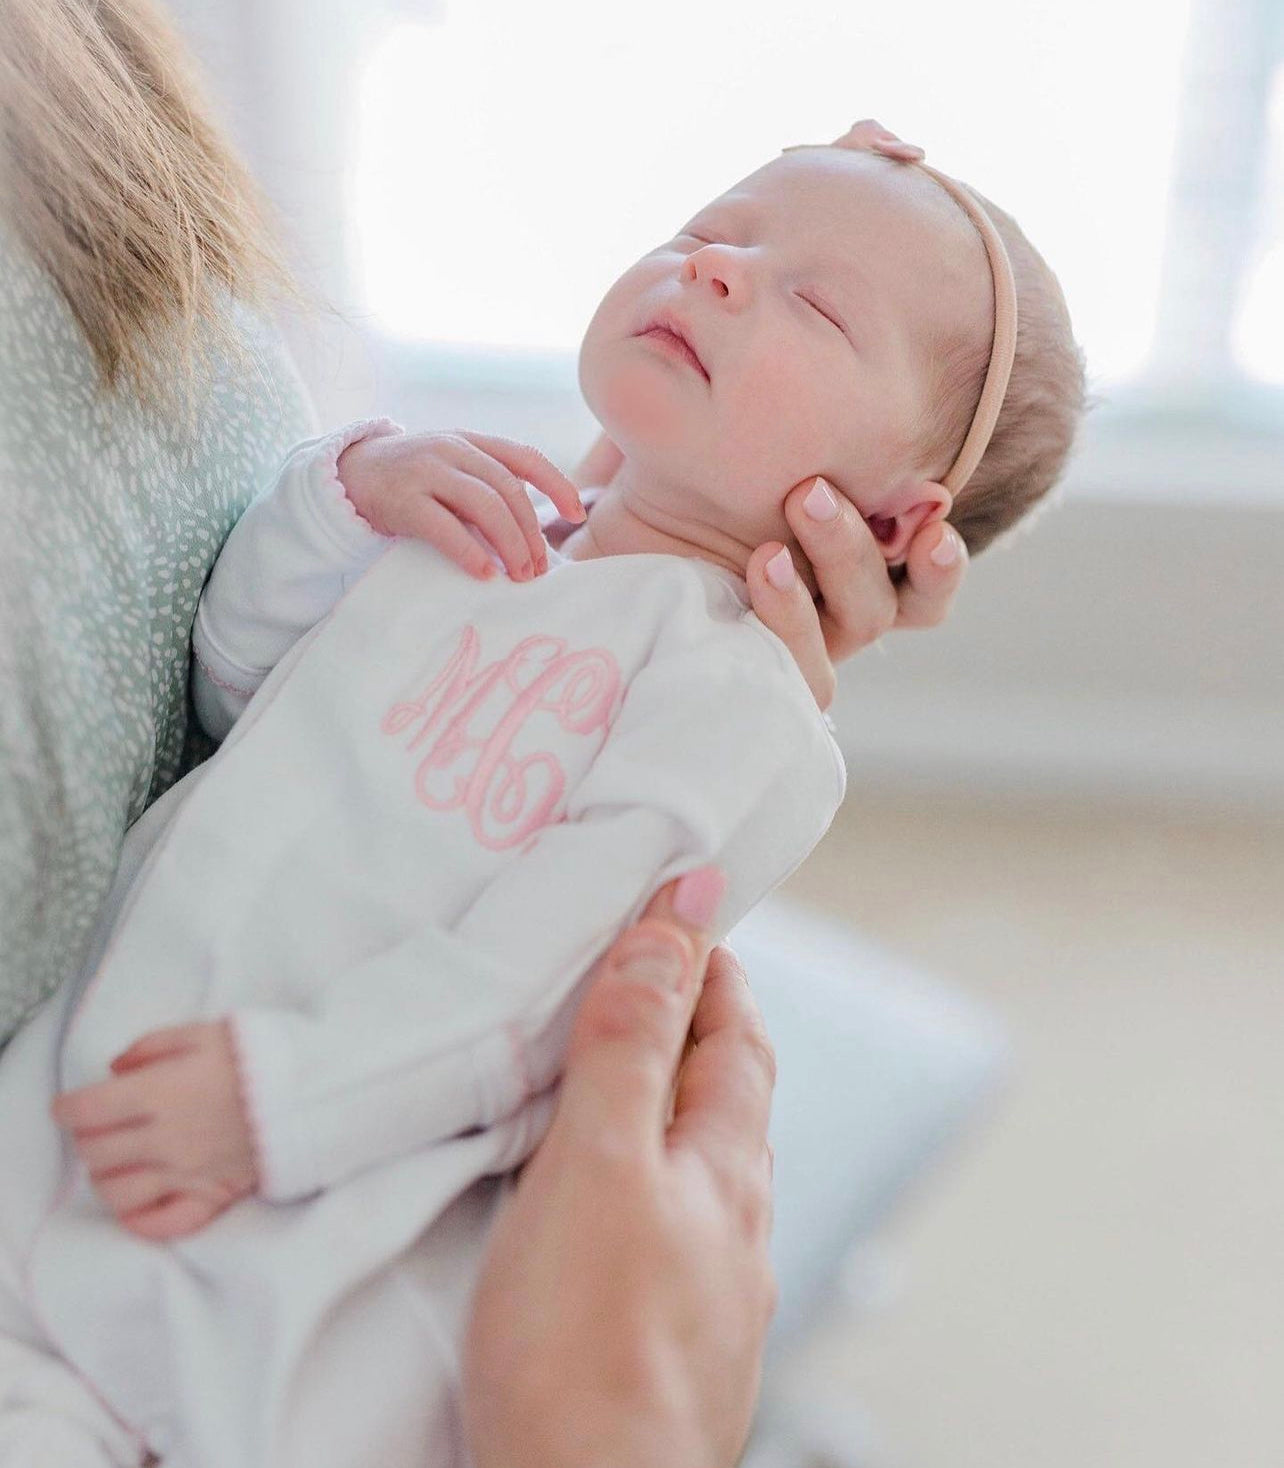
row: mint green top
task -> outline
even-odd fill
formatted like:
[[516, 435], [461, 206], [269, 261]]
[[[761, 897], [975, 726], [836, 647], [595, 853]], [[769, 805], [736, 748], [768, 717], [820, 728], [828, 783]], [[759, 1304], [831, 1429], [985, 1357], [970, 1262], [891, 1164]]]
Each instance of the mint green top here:
[[0, 221], [0, 1045], [61, 979], [79, 968], [94, 919], [113, 877], [125, 829], [180, 775], [211, 751], [198, 729], [189, 730], [188, 677], [190, 634], [198, 595], [225, 537], [255, 494], [272, 480], [290, 445], [316, 431], [310, 401], [278, 335], [251, 311], [230, 303], [229, 321], [245, 355], [209, 352], [190, 429], [140, 405], [126, 393], [109, 396], [100, 391], [88, 346], [57, 289]]

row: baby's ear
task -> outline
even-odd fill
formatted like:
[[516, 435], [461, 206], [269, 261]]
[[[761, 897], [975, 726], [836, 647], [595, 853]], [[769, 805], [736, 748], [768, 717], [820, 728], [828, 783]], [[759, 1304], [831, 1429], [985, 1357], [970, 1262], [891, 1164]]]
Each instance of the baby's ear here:
[[894, 565], [904, 561], [910, 543], [923, 526], [946, 517], [952, 508], [952, 496], [944, 486], [933, 481], [915, 481], [893, 492], [877, 513], [867, 516], [867, 522], [879, 545], [885, 560]]

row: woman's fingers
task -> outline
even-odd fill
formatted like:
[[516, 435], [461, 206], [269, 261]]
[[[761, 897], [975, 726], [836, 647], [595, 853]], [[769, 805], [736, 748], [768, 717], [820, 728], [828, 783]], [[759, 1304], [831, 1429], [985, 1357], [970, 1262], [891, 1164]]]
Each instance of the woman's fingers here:
[[897, 627], [928, 628], [939, 625], [948, 615], [966, 574], [968, 554], [962, 538], [952, 526], [941, 522], [922, 527], [907, 549], [906, 577], [899, 590]]
[[749, 990], [743, 968], [730, 948], [718, 947], [710, 956], [704, 986], [693, 1020], [692, 1031], [695, 1044], [680, 1073], [669, 1140], [670, 1148], [686, 1146], [698, 1149], [713, 1169], [728, 1169], [754, 1187], [771, 1179], [766, 1133], [776, 1074], [775, 1057], [759, 1010]]
[[576, 485], [543, 454], [534, 447], [487, 435], [470, 432], [463, 436], [547, 496], [563, 516], [574, 523], [583, 523], [586, 514]]
[[552, 1133], [572, 1132], [579, 1147], [636, 1158], [641, 1148], [659, 1149], [667, 1122], [674, 1074], [684, 1045], [709, 946], [708, 936], [726, 881], [716, 868], [703, 868], [662, 889], [639, 920], [616, 941], [601, 962], [577, 1017]]
[[797, 573], [788, 549], [778, 542], [770, 542], [754, 550], [747, 565], [746, 578], [754, 611], [761, 621], [785, 643], [803, 675], [819, 707], [824, 711], [832, 701], [835, 688], [834, 669], [826, 646], [820, 618], [810, 593]]
[[898, 600], [878, 542], [852, 504], [818, 477], [794, 487], [784, 502], [787, 520], [815, 574], [821, 599], [819, 611], [821, 628], [830, 659], [836, 663], [871, 644], [896, 623]]

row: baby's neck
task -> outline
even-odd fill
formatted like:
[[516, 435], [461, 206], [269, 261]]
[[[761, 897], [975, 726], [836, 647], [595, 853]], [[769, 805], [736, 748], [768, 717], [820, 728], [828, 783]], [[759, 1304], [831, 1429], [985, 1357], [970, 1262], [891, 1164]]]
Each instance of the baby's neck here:
[[603, 489], [592, 508], [590, 520], [567, 538], [562, 548], [563, 555], [574, 560], [639, 553], [664, 553], [705, 560], [744, 578], [752, 548], [711, 524], [712, 508], [707, 519], [697, 498], [690, 510], [677, 514], [669, 506], [680, 499], [642, 482], [626, 459], [607, 488]]

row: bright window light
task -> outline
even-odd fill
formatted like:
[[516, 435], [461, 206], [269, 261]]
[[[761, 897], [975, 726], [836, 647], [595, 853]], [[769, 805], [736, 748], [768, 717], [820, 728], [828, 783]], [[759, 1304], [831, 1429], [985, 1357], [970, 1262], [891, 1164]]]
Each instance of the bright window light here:
[[388, 333], [408, 339], [549, 351], [573, 350], [602, 291], [629, 262], [664, 238], [702, 203], [791, 143], [826, 140], [867, 114], [927, 148], [929, 161], [967, 180], [1015, 215], [1061, 278], [1095, 382], [1119, 381], [1142, 365], [1152, 338], [1189, 0], [1084, 0], [1072, 7], [989, 0], [984, 27], [956, 0], [906, 0], [894, 5], [835, 5], [832, 0], [651, 0], [647, 7], [602, 5], [601, 0], [444, 0], [435, 21], [396, 23], [369, 56], [359, 102], [355, 209], [358, 266], [368, 308]]
[[1252, 377], [1267, 384], [1284, 386], [1284, 64], [1275, 71], [1269, 114], [1268, 137], [1259, 197], [1262, 202], [1259, 222], [1257, 259], [1250, 271], [1233, 332], [1232, 344], [1237, 364]]

